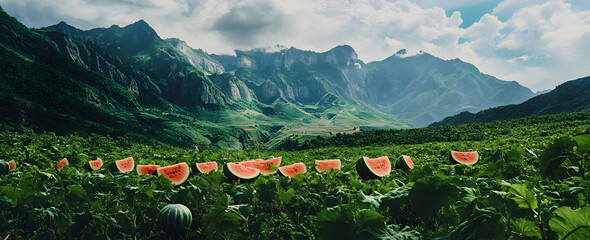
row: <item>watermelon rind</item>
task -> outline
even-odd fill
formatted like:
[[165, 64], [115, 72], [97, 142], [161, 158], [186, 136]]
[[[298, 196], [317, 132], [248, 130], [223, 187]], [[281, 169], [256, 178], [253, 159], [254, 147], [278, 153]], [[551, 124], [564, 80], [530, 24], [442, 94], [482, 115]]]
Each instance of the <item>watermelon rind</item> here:
[[389, 175], [391, 171], [391, 164], [388, 157], [386, 156], [382, 156], [387, 159], [388, 164], [389, 164], [387, 173], [383, 174], [378, 174], [373, 171], [368, 165], [367, 162], [371, 158], [364, 157], [358, 160], [357, 159], [356, 166], [357, 172], [361, 178], [367, 180], [372, 179], [376, 179]]
[[[101, 169], [104, 163], [103, 162], [100, 158], [98, 158], [95, 160], [88, 161], [88, 164], [84, 165], [84, 169], [88, 170], [89, 171], [95, 171]], [[98, 167], [94, 166], [93, 163], [100, 163]]]
[[[409, 156], [405, 155], [400, 155], [396, 160], [395, 167], [396, 165], [396, 168], [404, 170], [408, 170], [413, 169], [414, 165], [410, 166], [409, 167], [408, 162], [407, 164], [405, 157], [410, 158]], [[411, 158], [410, 161], [412, 161]]]
[[10, 169], [10, 167], [9, 163], [3, 160], [0, 160], [0, 175], [4, 175], [9, 173]]
[[[477, 151], [469, 151], [465, 152], [455, 151], [451, 151], [449, 157], [452, 165], [453, 164], [462, 164], [470, 166], [473, 165], [478, 162], [479, 156]], [[475, 160], [474, 158], [473, 162], [465, 162], [464, 159], [458, 159], [455, 155], [459, 154], [459, 155], [463, 153], [476, 155], [475, 156]]]
[[[315, 167], [316, 171], [320, 172], [327, 171], [332, 171], [330, 170], [336, 169], [340, 170], [341, 168], [341, 161], [338, 159], [333, 159], [329, 160], [316, 160], [315, 163]], [[337, 168], [333, 168], [329, 170], [320, 170], [318, 166], [324, 162], [336, 162], [336, 161], [338, 162], [338, 166]]]
[[179, 234], [185, 231], [191, 226], [192, 222], [192, 214], [190, 210], [185, 206], [181, 204], [169, 204], [160, 210], [158, 217], [159, 226], [166, 232], [172, 234]]
[[8, 163], [10, 167], [10, 170], [15, 170], [16, 168], [16, 162], [13, 160], [9, 161]]
[[[116, 168], [121, 172], [123, 173], [130, 172], [134, 169], [134, 161], [133, 157], [129, 157], [127, 158], [115, 161]], [[130, 163], [130, 167], [127, 167], [123, 165], [126, 163]]]
[[[158, 168], [156, 171], [158, 175], [162, 175], [166, 178], [170, 180], [175, 185], [179, 185], [185, 182], [188, 178], [190, 174], [190, 169], [187, 163], [185, 162], [181, 162], [183, 163], [180, 163], [168, 166]], [[185, 175], [184, 173], [181, 179], [175, 181], [175, 180], [170, 179], [168, 170], [175, 170], [174, 173], [179, 172], [183, 169], [187, 170], [186, 171]]]
[[[248, 180], [253, 179], [257, 177], [261, 174], [259, 169], [258, 171], [258, 169], [245, 166], [238, 163], [226, 163], [224, 166], [223, 171], [224, 175], [229, 179], [234, 180], [238, 180], [240, 179], [244, 180]], [[238, 173], [233, 169], [236, 167], [241, 167], [250, 168], [256, 170], [255, 173], [249, 176]]]

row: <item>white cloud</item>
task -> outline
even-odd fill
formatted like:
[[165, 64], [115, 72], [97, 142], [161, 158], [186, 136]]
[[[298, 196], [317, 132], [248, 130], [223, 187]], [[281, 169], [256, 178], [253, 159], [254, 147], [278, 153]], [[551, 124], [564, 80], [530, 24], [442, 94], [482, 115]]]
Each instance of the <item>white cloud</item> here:
[[505, 0], [467, 29], [460, 28], [462, 21], [460, 11], [448, 16], [444, 10], [483, 3], [491, 0], [457, 0], [445, 1], [423, 0], [245, 0], [94, 0], [55, 1], [35, 0], [20, 1], [0, 0], [2, 7], [27, 25], [33, 27], [41, 27], [54, 24], [64, 20], [72, 25], [85, 29], [97, 27], [107, 27], [113, 24], [126, 25], [143, 18], [164, 38], [175, 37], [185, 40], [194, 48], [201, 48], [211, 53], [232, 53], [235, 48], [246, 49], [271, 46], [278, 44], [309, 50], [325, 51], [337, 45], [350, 44], [364, 61], [381, 60], [404, 48], [413, 53], [422, 50], [445, 59], [460, 58], [477, 66], [481, 71], [506, 80], [516, 80], [535, 90], [550, 88], [561, 82], [590, 74], [587, 64], [590, 60], [590, 5], [581, 0]]

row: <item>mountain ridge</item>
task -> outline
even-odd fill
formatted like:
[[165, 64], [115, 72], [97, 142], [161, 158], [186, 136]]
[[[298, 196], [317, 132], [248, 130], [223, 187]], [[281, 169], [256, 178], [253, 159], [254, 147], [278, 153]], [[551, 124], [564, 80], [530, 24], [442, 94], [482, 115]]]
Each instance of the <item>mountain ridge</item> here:
[[551, 91], [538, 95], [522, 103], [502, 106], [491, 108], [475, 113], [463, 112], [456, 115], [447, 117], [441, 121], [433, 123], [429, 126], [454, 125], [467, 123], [482, 122], [520, 118], [530, 116], [537, 116], [567, 112], [590, 112], [590, 95], [587, 94], [590, 92], [590, 76], [566, 82], [561, 84]]
[[298, 92], [308, 92], [300, 83], [317, 87], [318, 96], [312, 100], [319, 100], [321, 94], [331, 92], [348, 101], [363, 104], [394, 117], [414, 121], [419, 126], [424, 126], [429, 123], [460, 112], [465, 109], [476, 111], [499, 105], [521, 102], [535, 95], [531, 90], [515, 82], [502, 81], [494, 77], [480, 72], [474, 65], [464, 62], [459, 59], [444, 60], [424, 52], [410, 56], [403, 49], [383, 60], [366, 63], [359, 59], [353, 48], [347, 45], [341, 45], [324, 52], [316, 52], [297, 49], [293, 47], [271, 52], [267, 52], [262, 49], [255, 49], [248, 51], [236, 50], [234, 56], [212, 54], [211, 57], [217, 60], [229, 71], [234, 71], [238, 78], [261, 79], [258, 84], [263, 83], [265, 79], [273, 82], [286, 97], [297, 100]]
[[44, 29], [29, 29], [3, 11], [0, 17], [0, 53], [3, 57], [0, 78], [3, 115], [1, 119], [6, 123], [19, 124], [26, 123], [40, 130], [65, 134], [73, 132], [111, 134], [115, 136], [126, 136], [148, 141], [159, 141], [186, 146], [195, 144], [236, 150], [278, 144], [287, 136], [303, 133], [307, 136], [324, 135], [346, 131], [354, 131], [359, 126], [394, 128], [408, 128], [409, 124], [373, 110], [357, 105], [335, 101], [325, 101], [320, 107], [314, 102], [304, 103], [288, 100], [282, 96], [266, 103], [258, 101], [258, 96], [251, 88], [258, 87], [260, 95], [277, 89], [276, 84], [258, 85], [249, 79], [236, 78], [233, 74], [199, 69], [194, 58], [185, 53], [191, 51], [213, 62], [206, 52], [193, 49], [180, 40], [162, 40], [144, 20], [124, 27], [114, 26], [83, 31], [68, 25], [64, 22]]

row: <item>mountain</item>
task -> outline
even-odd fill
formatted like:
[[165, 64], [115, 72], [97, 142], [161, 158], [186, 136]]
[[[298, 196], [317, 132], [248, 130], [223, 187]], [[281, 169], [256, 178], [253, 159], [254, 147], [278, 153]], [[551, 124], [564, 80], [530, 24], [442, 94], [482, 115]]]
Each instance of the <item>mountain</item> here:
[[411, 120], [418, 126], [424, 126], [432, 122], [465, 110], [476, 111], [495, 106], [521, 102], [535, 95], [531, 90], [515, 82], [502, 81], [492, 76], [481, 73], [475, 66], [457, 59], [444, 60], [423, 52], [409, 57], [404, 49], [386, 59], [365, 64], [351, 46], [343, 45], [321, 53], [290, 48], [255, 49], [248, 51], [235, 50], [236, 56], [220, 55], [210, 55], [223, 65], [226, 70], [234, 72], [237, 78], [252, 80], [256, 85], [250, 86], [262, 102], [271, 102], [280, 97], [305, 103], [315, 102], [328, 92], [346, 101], [366, 106], [399, 119]]
[[432, 124], [431, 126], [450, 125], [454, 125], [466, 123], [481, 122], [519, 118], [530, 116], [536, 116], [561, 113], [562, 112], [590, 112], [590, 77], [586, 77], [566, 82], [560, 85], [553, 90], [543, 94], [534, 97], [520, 104], [502, 106], [488, 109], [475, 114], [467, 112], [463, 112], [454, 116], [448, 117], [441, 121]]
[[29, 29], [0, 9], [0, 109], [3, 113], [0, 120], [5, 123], [31, 126], [40, 131], [54, 131], [61, 135], [73, 132], [84, 133], [103, 133], [118, 136], [126, 136], [146, 141], [160, 141], [184, 146], [195, 145], [213, 145], [225, 149], [239, 149], [265, 145], [270, 146], [280, 143], [286, 136], [299, 135], [303, 138], [342, 132], [359, 131], [359, 127], [394, 128], [408, 128], [410, 123], [398, 120], [367, 107], [339, 100], [336, 96], [325, 94], [315, 101], [301, 102], [281, 97], [268, 101], [259, 101], [259, 93], [264, 100], [276, 89], [274, 84], [261, 85], [257, 83], [258, 79], [239, 78], [202, 50], [190, 48], [185, 42], [177, 39], [162, 39], [144, 20], [122, 27], [115, 25], [108, 28], [81, 30], [62, 22], [56, 25], [41, 29]]

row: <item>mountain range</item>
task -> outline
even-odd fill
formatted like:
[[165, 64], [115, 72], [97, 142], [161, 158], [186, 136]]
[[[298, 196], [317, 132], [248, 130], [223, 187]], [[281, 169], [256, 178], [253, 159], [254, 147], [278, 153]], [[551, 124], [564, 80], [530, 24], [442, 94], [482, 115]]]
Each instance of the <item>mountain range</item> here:
[[92, 132], [130, 136], [146, 140], [152, 139], [183, 145], [214, 145], [227, 149], [236, 149], [263, 144], [270, 146], [291, 135], [306, 137], [356, 131], [363, 128], [405, 128], [425, 125], [464, 110], [475, 111], [504, 104], [519, 103], [534, 95], [529, 89], [514, 82], [503, 81], [482, 73], [474, 66], [458, 59], [444, 60], [425, 53], [409, 56], [402, 50], [382, 61], [364, 63], [351, 46], [343, 45], [324, 52], [316, 52], [278, 46], [245, 51], [236, 50], [234, 55], [211, 55], [200, 49], [193, 49], [180, 39], [163, 39], [144, 20], [122, 27], [116, 25], [106, 28], [82, 30], [63, 22], [41, 29], [29, 29], [0, 9], [0, 102], [0, 110], [5, 113], [0, 118], [3, 122], [24, 123], [57, 133]]
[[431, 124], [431, 126], [450, 125], [454, 125], [467, 123], [484, 122], [521, 118], [529, 116], [537, 116], [561, 113], [564, 112], [590, 112], [590, 77], [586, 77], [566, 82], [558, 86], [553, 90], [534, 97], [522, 103], [501, 106], [484, 110], [477, 113], [463, 112], [459, 114], [445, 118], [441, 121]]

